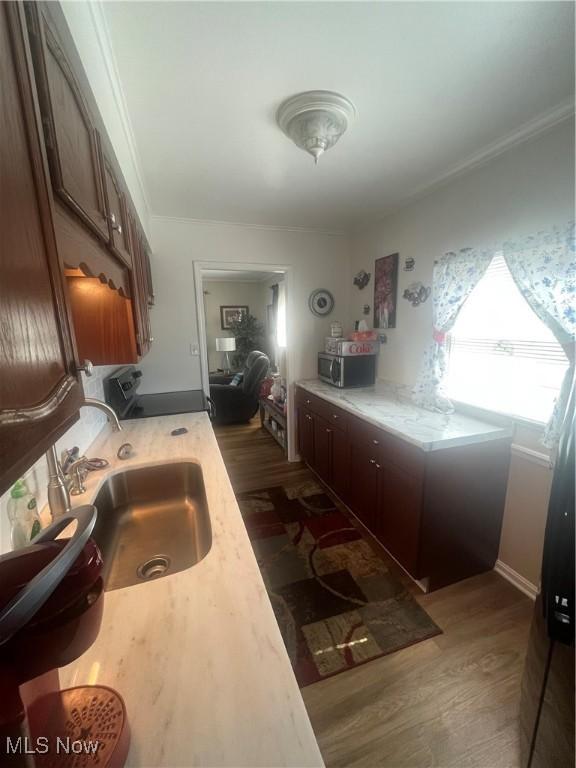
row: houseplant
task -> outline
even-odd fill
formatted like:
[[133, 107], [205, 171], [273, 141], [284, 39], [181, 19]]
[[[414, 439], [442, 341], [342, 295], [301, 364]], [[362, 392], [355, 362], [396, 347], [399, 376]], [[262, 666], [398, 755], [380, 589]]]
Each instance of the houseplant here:
[[246, 358], [250, 352], [257, 349], [265, 352], [265, 330], [263, 324], [255, 317], [248, 313], [241, 315], [230, 323], [230, 330], [236, 341], [236, 351], [233, 357], [233, 364], [236, 370], [241, 369], [244, 365]]

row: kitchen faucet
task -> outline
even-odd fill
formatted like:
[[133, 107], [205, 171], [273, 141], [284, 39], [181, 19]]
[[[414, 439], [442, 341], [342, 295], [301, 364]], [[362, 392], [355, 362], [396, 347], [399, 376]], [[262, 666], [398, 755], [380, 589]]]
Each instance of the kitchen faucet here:
[[[49, 507], [54, 520], [67, 512], [71, 509], [70, 498], [70, 487], [73, 495], [84, 492], [82, 473], [87, 460], [83, 457], [75, 460], [68, 450], [63, 453], [62, 462], [58, 458], [54, 444], [45, 454], [48, 466], [48, 472], [49, 478], [47, 490]], [[122, 429], [116, 413], [109, 405], [99, 400], [86, 397], [82, 407], [94, 407], [104, 412], [114, 431], [118, 431]]]

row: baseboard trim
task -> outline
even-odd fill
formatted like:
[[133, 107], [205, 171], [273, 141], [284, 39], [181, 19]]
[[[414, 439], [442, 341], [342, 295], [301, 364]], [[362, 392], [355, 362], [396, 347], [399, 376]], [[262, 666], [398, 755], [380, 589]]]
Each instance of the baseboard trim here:
[[535, 600], [539, 591], [538, 587], [533, 584], [527, 579], [513, 569], [501, 560], [497, 560], [493, 569], [517, 588], [533, 600]]

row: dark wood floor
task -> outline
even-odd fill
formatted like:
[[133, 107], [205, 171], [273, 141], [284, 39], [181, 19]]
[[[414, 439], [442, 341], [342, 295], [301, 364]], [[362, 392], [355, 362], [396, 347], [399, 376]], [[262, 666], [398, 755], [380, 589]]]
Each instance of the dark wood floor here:
[[[533, 602], [492, 571], [425, 596], [390, 560], [390, 564], [443, 631], [441, 635], [302, 689], [302, 694], [327, 766], [384, 766], [388, 768], [435, 766], [450, 768], [519, 768], [518, 713], [521, 677]], [[250, 425], [216, 428], [216, 434], [235, 492], [311, 479], [311, 472], [301, 463], [287, 463], [279, 446], [255, 419]]]

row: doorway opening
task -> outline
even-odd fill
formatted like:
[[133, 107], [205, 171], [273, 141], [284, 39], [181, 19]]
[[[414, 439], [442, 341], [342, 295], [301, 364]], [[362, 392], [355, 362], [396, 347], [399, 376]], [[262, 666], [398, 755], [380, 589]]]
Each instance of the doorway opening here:
[[287, 270], [279, 267], [270, 268], [265, 266], [248, 268], [244, 265], [214, 265], [205, 263], [195, 265], [199, 312], [199, 329], [203, 386], [211, 401], [215, 423], [219, 429], [257, 423], [271, 434], [288, 457], [290, 435], [287, 398], [288, 384], [288, 332]]

